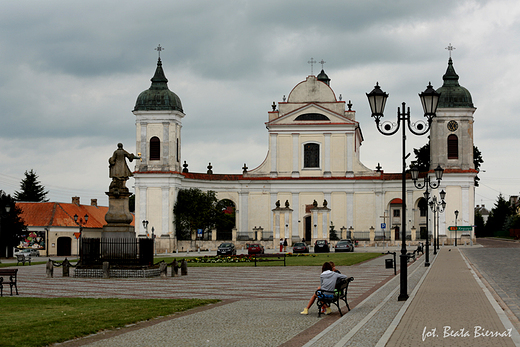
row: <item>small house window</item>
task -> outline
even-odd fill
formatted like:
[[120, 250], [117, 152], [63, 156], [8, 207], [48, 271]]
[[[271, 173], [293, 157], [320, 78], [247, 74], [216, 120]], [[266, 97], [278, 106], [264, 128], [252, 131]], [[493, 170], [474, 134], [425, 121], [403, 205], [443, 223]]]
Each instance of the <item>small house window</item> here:
[[400, 210], [398, 209], [394, 209], [393, 212], [393, 217], [400, 217]]
[[452, 134], [450, 136], [449, 134], [447, 141], [448, 159], [458, 159], [458, 138], [456, 135]]
[[160, 139], [157, 137], [152, 137], [150, 140], [150, 152], [149, 159], [152, 160], [160, 160]]

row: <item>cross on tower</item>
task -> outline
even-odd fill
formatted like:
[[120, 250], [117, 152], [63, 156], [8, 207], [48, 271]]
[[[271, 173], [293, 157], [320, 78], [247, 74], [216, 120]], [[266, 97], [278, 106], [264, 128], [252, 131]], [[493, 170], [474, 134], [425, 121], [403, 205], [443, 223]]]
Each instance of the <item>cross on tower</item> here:
[[319, 62], [322, 66], [322, 71], [323, 69], [323, 65], [326, 63], [323, 59]]
[[160, 60], [160, 52], [165, 49], [161, 47], [160, 44], [159, 44], [157, 48], [153, 49], [157, 51], [158, 51], [158, 57]]
[[456, 48], [452, 46], [450, 42], [448, 46], [449, 47], [444, 48], [447, 49], [449, 52], [449, 58], [451, 58], [451, 51], [455, 49]]
[[307, 62], [310, 64], [311, 64], [311, 75], [313, 75], [313, 64], [317, 62], [311, 57], [311, 60]]

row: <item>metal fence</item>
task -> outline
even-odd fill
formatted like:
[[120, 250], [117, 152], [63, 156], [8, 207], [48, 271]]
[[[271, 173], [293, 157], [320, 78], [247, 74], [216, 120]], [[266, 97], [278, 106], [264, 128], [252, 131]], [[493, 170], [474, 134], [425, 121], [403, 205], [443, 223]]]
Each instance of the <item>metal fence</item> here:
[[370, 232], [368, 231], [354, 231], [352, 234], [352, 235], [355, 240], [362, 241], [370, 241]]
[[146, 238], [124, 239], [114, 239], [82, 238], [80, 254], [81, 265], [100, 265], [104, 262], [109, 262], [110, 264], [123, 265], [149, 265], [153, 264], [153, 252], [154, 240]]
[[389, 230], [383, 230], [377, 231], [376, 229], [374, 236], [375, 241], [389, 241], [391, 238], [391, 231]]
[[261, 240], [264, 241], [273, 241], [273, 231], [265, 231], [265, 229], [262, 233], [262, 237]]

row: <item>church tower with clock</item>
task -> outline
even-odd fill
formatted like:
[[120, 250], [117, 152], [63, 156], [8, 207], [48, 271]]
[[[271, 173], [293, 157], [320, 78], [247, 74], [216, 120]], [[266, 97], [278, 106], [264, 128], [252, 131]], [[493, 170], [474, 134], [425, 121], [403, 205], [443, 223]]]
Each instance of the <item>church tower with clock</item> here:
[[471, 94], [467, 89], [459, 85], [459, 77], [456, 73], [450, 56], [448, 63], [448, 67], [443, 77], [444, 85], [437, 90], [441, 95], [438, 104], [437, 115], [433, 120], [430, 139], [430, 147], [431, 165], [430, 169], [434, 169], [439, 164], [443, 169], [467, 170], [474, 169], [473, 156], [473, 115], [476, 109], [473, 105]]
[[470, 92], [459, 84], [459, 77], [454, 70], [452, 58], [450, 56], [446, 72], [443, 77], [443, 85], [437, 91], [440, 95], [437, 111], [432, 123], [430, 133], [430, 171], [439, 165], [445, 170], [442, 182], [442, 186], [446, 193], [446, 211], [440, 214], [440, 235], [452, 240], [456, 236], [453, 231], [448, 230], [448, 226], [461, 225], [469, 226], [474, 225], [475, 179], [477, 174], [473, 160], [473, 126], [474, 120], [473, 115], [476, 110], [473, 104]]

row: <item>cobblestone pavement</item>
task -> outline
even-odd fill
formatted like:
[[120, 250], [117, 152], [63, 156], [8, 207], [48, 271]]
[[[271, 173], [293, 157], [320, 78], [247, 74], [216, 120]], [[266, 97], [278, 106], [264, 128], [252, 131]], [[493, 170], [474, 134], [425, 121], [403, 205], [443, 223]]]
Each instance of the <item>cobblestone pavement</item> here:
[[[94, 337], [77, 340], [63, 344], [67, 346], [77, 346], [91, 344], [95, 346], [149, 346], [171, 345], [196, 346], [242, 346], [249, 341], [256, 346], [279, 346], [287, 342], [315, 325], [329, 324], [340, 317], [336, 309], [331, 316], [318, 318], [316, 306], [312, 307], [308, 316], [299, 315], [319, 283], [320, 267], [242, 267], [230, 268], [188, 267], [188, 276], [138, 279], [93, 279], [61, 277], [61, 268], [54, 269], [55, 278], [47, 278], [44, 265], [31, 266], [19, 266], [18, 288], [21, 297], [47, 297], [141, 298], [145, 299], [160, 298], [215, 298], [224, 300], [223, 304], [210, 306], [206, 309], [192, 314], [177, 316], [147, 327], [97, 341]], [[356, 279], [349, 286], [348, 301], [352, 308], [383, 282], [393, 277], [393, 269], [385, 269], [384, 256], [358, 265], [337, 267], [341, 272]]]
[[515, 316], [518, 324], [520, 320], [520, 273], [518, 270], [518, 264], [520, 264], [520, 242], [505, 241], [486, 239], [479, 239], [478, 243], [485, 247], [477, 248], [466, 248], [462, 249], [463, 253], [490, 285], [508, 307]]

